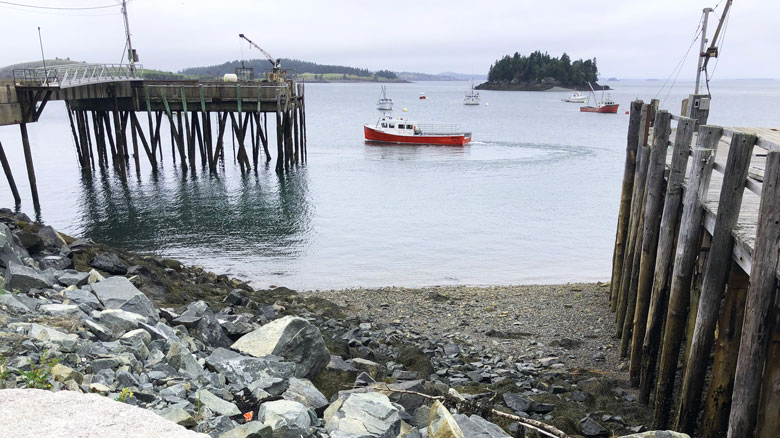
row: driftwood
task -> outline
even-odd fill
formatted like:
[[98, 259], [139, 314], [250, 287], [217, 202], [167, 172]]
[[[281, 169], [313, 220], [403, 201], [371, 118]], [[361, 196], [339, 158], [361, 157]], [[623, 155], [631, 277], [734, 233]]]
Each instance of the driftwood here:
[[568, 438], [569, 436], [562, 431], [552, 426], [545, 423], [496, 410], [486, 404], [473, 401], [467, 400], [454, 391], [442, 396], [433, 396], [414, 391], [395, 389], [386, 384], [375, 384], [374, 388], [378, 390], [416, 395], [431, 400], [437, 400], [443, 403], [448, 409], [455, 408], [461, 413], [466, 414], [471, 414], [476, 413], [483, 417], [496, 416], [513, 420], [525, 427], [535, 430], [544, 435], [555, 438]]

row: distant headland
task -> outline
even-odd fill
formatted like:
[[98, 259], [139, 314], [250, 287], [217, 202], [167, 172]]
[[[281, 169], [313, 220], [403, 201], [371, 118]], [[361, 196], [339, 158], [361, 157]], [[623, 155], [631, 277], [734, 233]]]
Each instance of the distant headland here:
[[487, 82], [481, 84], [475, 88], [482, 90], [531, 91], [545, 91], [555, 87], [573, 89], [584, 91], [590, 90], [589, 82], [595, 90], [610, 90], [609, 86], [597, 84], [598, 72], [596, 58], [572, 61], [565, 52], [560, 58], [552, 57], [546, 53], [536, 51], [527, 56], [523, 56], [516, 52], [513, 56], [507, 55], [494, 63], [490, 68]]

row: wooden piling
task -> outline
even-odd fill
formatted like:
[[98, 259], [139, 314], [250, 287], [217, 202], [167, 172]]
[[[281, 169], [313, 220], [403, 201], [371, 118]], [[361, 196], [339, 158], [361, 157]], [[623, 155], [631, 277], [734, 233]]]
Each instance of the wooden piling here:
[[677, 127], [661, 223], [651, 295], [646, 327], [639, 357], [635, 356], [636, 338], [632, 346], [631, 365], [630, 369], [633, 376], [638, 365], [640, 369], [640, 388], [639, 401], [644, 404], [648, 404], [654, 380], [662, 326], [666, 313], [669, 292], [668, 281], [673, 262], [676, 232], [679, 228], [679, 224], [684, 178], [691, 147], [691, 143], [696, 121], [688, 118], [680, 118]]
[[12, 172], [5, 153], [1, 141], [0, 143], [0, 162], [2, 166], [14, 198], [15, 204], [17, 206], [21, 205], [21, 199], [13, 177]]
[[756, 429], [756, 438], [776, 438], [778, 430], [780, 431], [780, 399], [780, 310], [778, 306], [780, 298], [775, 296], [775, 305], [770, 319], [773, 321], [771, 327], [771, 338], [766, 358], [759, 407], [758, 423]]
[[613, 251], [613, 266], [610, 287], [610, 295], [611, 310], [615, 312], [617, 305], [617, 299], [620, 282], [629, 224], [631, 199], [637, 158], [637, 150], [639, 143], [639, 133], [642, 104], [642, 100], [636, 100], [631, 103], [629, 123], [626, 147], [626, 155], [619, 210], [615, 243], [615, 247]]
[[682, 383], [677, 423], [677, 430], [692, 434], [695, 429], [698, 416], [703, 385], [709, 356], [712, 348], [715, 326], [719, 312], [719, 307], [727, 279], [733, 247], [732, 231], [736, 225], [741, 205], [753, 147], [756, 142], [756, 135], [736, 133], [732, 138], [728, 155], [707, 264], [705, 269], [695, 326], [693, 333], [689, 354], [686, 358], [686, 367]]
[[[671, 128], [671, 114], [664, 110], [656, 112], [654, 124], [654, 134], [647, 179], [642, 243], [636, 297], [636, 301], [633, 319], [624, 321], [623, 337], [621, 341], [625, 340], [627, 348], [631, 340], [630, 358], [630, 378], [632, 386], [639, 386], [641, 356], [641, 348], [645, 333], [648, 311], [650, 303], [653, 275], [655, 268], [661, 216], [664, 204], [664, 177], [669, 139]], [[627, 332], [626, 327], [632, 325], [630, 338]]]
[[[778, 243], [780, 239], [780, 151], [768, 151], [766, 159], [766, 165], [761, 195], [755, 244], [751, 261], [750, 284], [747, 295], [745, 314], [735, 375], [728, 433], [728, 438], [739, 438], [752, 436], [757, 421], [762, 375], [768, 352], [768, 343], [772, 335], [770, 331], [776, 298], [778, 262], [780, 258]], [[777, 412], [769, 414], [774, 416], [776, 422]]]
[[735, 372], [744, 315], [744, 309], [749, 280], [748, 275], [732, 261], [732, 265], [723, 308], [718, 324], [718, 337], [716, 342], [712, 373], [700, 431], [701, 436], [711, 438], [722, 438], [726, 436]]
[[78, 137], [71, 108], [70, 107], [69, 101], [65, 101], [66, 110], [69, 119], [70, 125], [71, 130], [77, 154], [78, 161], [80, 166], [83, 166], [82, 151], [80, 146], [80, 142]]
[[40, 205], [35, 174], [28, 133], [26, 126], [24, 122], [20, 124], [20, 128], [26, 165], [34, 207], [36, 211], [40, 211]]
[[622, 336], [624, 321], [628, 306], [628, 298], [634, 259], [636, 244], [641, 235], [639, 225], [642, 209], [642, 203], [644, 196], [644, 187], [648, 166], [650, 149], [647, 145], [647, 137], [649, 133], [649, 105], [643, 105], [640, 117], [640, 131], [637, 164], [637, 168], [634, 175], [634, 179], [629, 221], [629, 232], [620, 281], [618, 296], [618, 303], [616, 312], [617, 332], [618, 337]]
[[700, 248], [703, 208], [714, 162], [715, 153], [722, 133], [722, 128], [713, 126], [700, 126], [697, 142], [693, 157], [693, 163], [683, 199], [683, 210], [677, 242], [677, 246], [670, 285], [669, 303], [666, 318], [655, 394], [654, 413], [654, 424], [656, 428], [666, 428], [673, 400], [672, 395], [677, 364], [687, 311], [693, 267]]
[[278, 89], [276, 91], [276, 123], [277, 145], [277, 151], [276, 172], [280, 173], [284, 171], [284, 163], [283, 136], [282, 122], [280, 93]]

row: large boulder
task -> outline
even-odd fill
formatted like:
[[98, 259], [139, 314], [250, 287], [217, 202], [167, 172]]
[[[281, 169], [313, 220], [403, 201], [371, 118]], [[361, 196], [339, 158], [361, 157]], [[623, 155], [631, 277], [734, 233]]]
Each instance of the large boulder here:
[[297, 438], [310, 436], [312, 426], [316, 423], [317, 419], [315, 414], [310, 410], [300, 403], [288, 400], [279, 400], [263, 403], [259, 408], [257, 420], [267, 426], [270, 426], [273, 430], [273, 438]]
[[101, 254], [97, 254], [90, 262], [90, 264], [93, 268], [115, 275], [123, 275], [127, 273], [127, 266], [115, 253], [105, 253]]
[[218, 438], [273, 438], [273, 429], [269, 426], [257, 421], [251, 421], [221, 434]]
[[317, 328], [303, 318], [291, 316], [287, 316], [275, 320], [241, 337], [233, 344], [231, 348], [256, 357], [271, 355], [281, 356], [286, 360], [296, 364], [295, 376], [309, 378], [316, 376], [329, 362], [330, 356], [320, 332]]
[[321, 413], [329, 403], [323, 394], [307, 379], [299, 379], [292, 376], [289, 380], [289, 385], [287, 389], [282, 395], [283, 399], [296, 401], [303, 404], [316, 412]]
[[145, 316], [149, 321], [154, 322], [158, 321], [159, 317], [157, 311], [152, 302], [125, 277], [115, 276], [91, 284], [92, 291], [106, 309], [119, 309], [139, 314]]
[[5, 224], [0, 223], [0, 267], [8, 267], [11, 263], [22, 264], [25, 258], [29, 257], [29, 253], [21, 245], [10, 230]]
[[12, 260], [8, 265], [5, 276], [4, 289], [8, 291], [17, 290], [22, 293], [26, 293], [33, 288], [42, 289], [51, 287], [52, 283], [49, 278], [33, 268], [18, 264]]
[[396, 438], [400, 432], [401, 420], [399, 409], [393, 406], [387, 396], [376, 392], [369, 392], [365, 393], [344, 393], [326, 409], [323, 416], [325, 427], [330, 433], [332, 438]]
[[622, 436], [619, 438], [690, 438], [690, 436], [686, 434], [678, 432], [672, 431], [647, 431], [645, 432], [639, 433]]
[[217, 348], [206, 359], [206, 365], [210, 368], [224, 375], [227, 380], [232, 383], [243, 386], [248, 386], [253, 382], [262, 378], [276, 378], [287, 379], [293, 375], [295, 371], [295, 364], [283, 361], [277, 356], [255, 357], [240, 354], [233, 351], [222, 348]]
[[465, 438], [465, 435], [453, 417], [445, 406], [441, 402], [437, 400], [431, 408], [430, 413], [430, 422], [427, 431], [427, 438]]
[[0, 391], [0, 417], [2, 421], [1, 432], [3, 437], [66, 437], [99, 438], [109, 437], [140, 438], [154, 437], [167, 438], [209, 438], [208, 435], [196, 433], [163, 418], [151, 411], [123, 403], [95, 394], [82, 394], [75, 391], [64, 391], [54, 392], [35, 389], [6, 389]]

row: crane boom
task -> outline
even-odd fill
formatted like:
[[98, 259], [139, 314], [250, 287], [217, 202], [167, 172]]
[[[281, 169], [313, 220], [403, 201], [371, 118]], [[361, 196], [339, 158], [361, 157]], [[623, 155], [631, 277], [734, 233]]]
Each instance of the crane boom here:
[[238, 36], [245, 40], [254, 47], [261, 51], [261, 52], [273, 66], [274, 70], [277, 74], [281, 67], [280, 60], [273, 57], [266, 51], [259, 46], [248, 38], [242, 33]]

